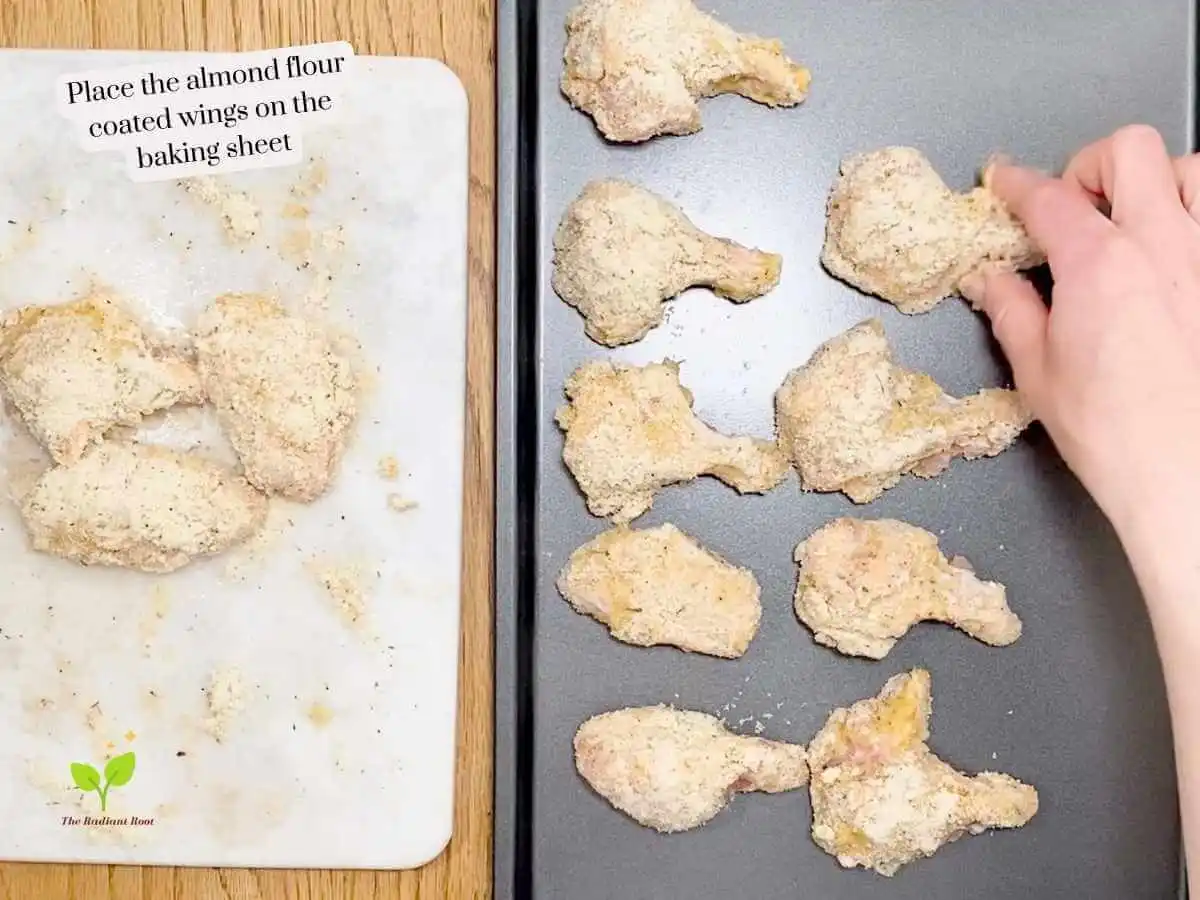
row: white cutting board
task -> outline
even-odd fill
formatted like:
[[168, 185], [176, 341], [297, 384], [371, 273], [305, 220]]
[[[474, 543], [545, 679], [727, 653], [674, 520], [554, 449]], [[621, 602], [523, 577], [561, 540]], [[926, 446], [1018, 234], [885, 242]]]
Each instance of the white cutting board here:
[[[467, 105], [461, 85], [447, 68], [431, 60], [362, 58], [338, 124], [304, 135], [307, 165], [233, 175], [224, 184], [245, 192], [261, 211], [261, 231], [253, 240], [230, 242], [217, 210], [172, 182], [132, 184], [117, 153], [88, 154], [78, 149], [52, 100], [55, 75], [145, 60], [151, 53], [3, 52], [0, 63], [0, 309], [70, 299], [95, 282], [112, 289], [154, 326], [180, 327], [222, 291], [266, 291], [354, 336], [362, 346], [353, 355], [365, 382], [356, 433], [332, 492], [310, 506], [275, 504], [264, 542], [161, 577], [76, 565], [31, 552], [11, 498], [31, 477], [30, 440], [11, 415], [0, 419], [0, 859], [157, 864], [405, 869], [438, 855], [451, 835], [459, 617], [466, 318]], [[63, 817], [99, 816], [99, 796], [73, 788], [71, 762], [104, 768], [105, 756], [135, 752], [134, 778], [108, 793], [108, 817], [153, 819], [153, 825], [69, 825]], [[225, 455], [230, 451], [205, 412], [170, 413], [148, 436]], [[210, 675], [228, 667], [240, 673], [244, 708], [227, 719], [220, 743], [206, 726]], [[359, 582], [366, 612], [353, 625], [306, 565], [314, 560]], [[389, 493], [420, 504], [402, 513], [388, 508]], [[381, 477], [380, 459], [398, 461], [397, 480]]]

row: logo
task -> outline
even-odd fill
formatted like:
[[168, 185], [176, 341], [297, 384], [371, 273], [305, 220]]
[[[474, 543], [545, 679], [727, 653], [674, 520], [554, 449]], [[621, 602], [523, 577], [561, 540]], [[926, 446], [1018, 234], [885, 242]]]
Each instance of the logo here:
[[104, 767], [103, 780], [97, 769], [90, 764], [76, 762], [70, 763], [70, 770], [75, 786], [85, 793], [94, 791], [99, 795], [100, 810], [103, 814], [107, 809], [108, 793], [112, 788], [127, 785], [132, 779], [135, 773], [136, 759], [134, 752], [129, 751], [108, 760]]

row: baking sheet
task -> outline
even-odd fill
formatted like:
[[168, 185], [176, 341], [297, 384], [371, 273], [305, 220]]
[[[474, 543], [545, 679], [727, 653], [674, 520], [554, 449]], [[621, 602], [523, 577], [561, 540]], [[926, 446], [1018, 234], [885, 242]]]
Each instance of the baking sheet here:
[[[558, 94], [567, 0], [525, 1], [502, 7], [500, 27], [500, 267], [496, 888], [498, 898], [609, 898], [784, 897], [857, 898], [1165, 898], [1182, 886], [1170, 728], [1156, 654], [1138, 591], [1109, 527], [1036, 427], [997, 460], [957, 464], [935, 481], [906, 480], [871, 506], [855, 508], [839, 495], [803, 495], [793, 480], [763, 497], [741, 497], [711, 479], [664, 490], [639, 527], [671, 521], [729, 559], [753, 569], [763, 586], [763, 625], [745, 657], [733, 662], [620, 644], [560, 600], [552, 581], [572, 550], [606, 526], [590, 516], [560, 458], [562, 438], [552, 419], [565, 377], [583, 360], [608, 356], [635, 362], [679, 358], [699, 415], [724, 430], [770, 435], [773, 391], [819, 343], [871, 314], [882, 318], [902, 363], [929, 372], [954, 393], [1002, 382], [1006, 375], [983, 321], [957, 300], [912, 319], [829, 278], [818, 265], [825, 197], [841, 156], [894, 143], [921, 147], [952, 186], [966, 187], [986, 156], [999, 149], [1040, 167], [1060, 167], [1072, 150], [1132, 120], [1156, 125], [1176, 153], [1193, 146], [1194, 9], [1180, 0], [1156, 4], [1153, 16], [1133, 0], [1006, 5], [981, 2], [711, 0], [702, 5], [736, 28], [781, 37], [789, 53], [813, 69], [812, 97], [798, 109], [772, 111], [732, 96], [706, 101], [702, 133], [635, 146], [608, 145]], [[583, 718], [616, 707], [665, 701], [722, 715], [735, 729], [806, 742], [833, 708], [876, 693], [888, 676], [918, 664], [933, 674], [932, 747], [957, 767], [1007, 771], [1039, 786], [1042, 810], [1026, 829], [963, 839], [890, 879], [840, 868], [810, 840], [807, 795], [744, 796], [700, 830], [664, 837], [634, 824], [590, 791], [573, 770], [570, 737]], [[552, 232], [567, 203], [589, 179], [628, 177], [675, 201], [704, 229], [784, 255], [783, 280], [769, 296], [738, 308], [699, 290], [674, 301], [668, 322], [641, 342], [611, 354], [584, 338], [581, 319], [549, 289]], [[1026, 631], [1011, 648], [990, 649], [944, 626], [920, 625], [882, 662], [846, 659], [816, 645], [792, 614], [793, 545], [822, 523], [841, 514], [900, 517], [939, 533], [947, 552], [964, 554], [987, 576], [1004, 582]]]

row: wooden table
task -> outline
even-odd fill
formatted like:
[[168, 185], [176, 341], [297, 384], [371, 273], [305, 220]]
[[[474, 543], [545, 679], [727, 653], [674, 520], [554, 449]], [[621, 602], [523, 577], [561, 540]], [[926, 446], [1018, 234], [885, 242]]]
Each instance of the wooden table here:
[[459, 748], [455, 834], [446, 854], [421, 870], [402, 873], [141, 868], [121, 866], [0, 865], [0, 900], [376, 900], [453, 898], [460, 900], [490, 896], [491, 841], [492, 671], [491, 609], [494, 299], [494, 13], [492, 0], [0, 0], [0, 45], [18, 47], [195, 50], [242, 50], [348, 39], [358, 53], [430, 56], [445, 60], [463, 81], [470, 97], [470, 287], [463, 633], [460, 660]]

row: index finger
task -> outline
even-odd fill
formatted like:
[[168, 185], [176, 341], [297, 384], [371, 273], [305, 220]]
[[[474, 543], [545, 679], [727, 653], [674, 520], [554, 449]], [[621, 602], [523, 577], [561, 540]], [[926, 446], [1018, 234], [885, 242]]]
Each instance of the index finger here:
[[1061, 266], [1072, 257], [1087, 251], [1116, 234], [1116, 226], [1097, 209], [1081, 188], [1028, 168], [999, 163], [990, 167], [985, 175], [985, 183], [1025, 227], [1033, 241], [1045, 254], [1052, 267]]
[[1109, 217], [1119, 225], [1130, 225], [1136, 228], [1173, 228], [1180, 206], [1179, 191], [1167, 146], [1158, 132], [1146, 125], [1130, 125], [1078, 151], [1063, 172], [1063, 181], [1076, 184], [1092, 195], [1106, 200], [1112, 211]]

